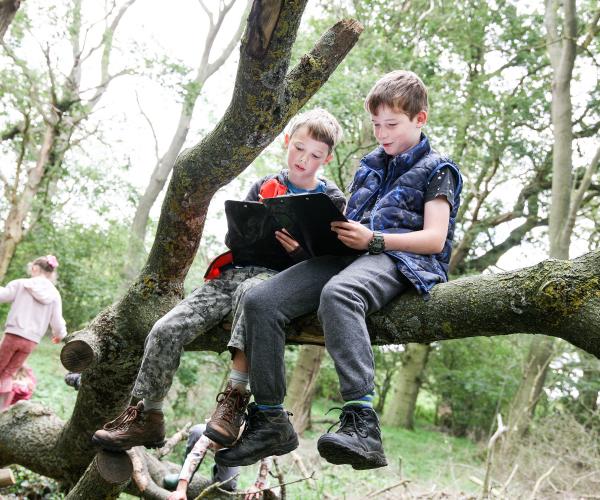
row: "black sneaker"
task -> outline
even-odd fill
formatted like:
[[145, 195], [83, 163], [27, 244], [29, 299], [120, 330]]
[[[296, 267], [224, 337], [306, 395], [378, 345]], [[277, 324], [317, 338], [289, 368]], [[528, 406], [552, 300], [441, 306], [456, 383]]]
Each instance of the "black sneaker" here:
[[245, 428], [240, 438], [233, 447], [218, 451], [215, 455], [215, 462], [220, 465], [229, 467], [250, 465], [266, 457], [274, 455], [285, 455], [298, 447], [298, 438], [289, 419], [289, 413], [283, 410], [259, 410], [255, 402], [248, 406]]
[[387, 461], [383, 449], [378, 418], [373, 408], [354, 405], [349, 405], [343, 408], [332, 408], [342, 410], [339, 418], [340, 426], [336, 433], [328, 432], [319, 438], [317, 445], [319, 453], [324, 459], [333, 464], [349, 464], [355, 469], [362, 470], [383, 467], [387, 465]]

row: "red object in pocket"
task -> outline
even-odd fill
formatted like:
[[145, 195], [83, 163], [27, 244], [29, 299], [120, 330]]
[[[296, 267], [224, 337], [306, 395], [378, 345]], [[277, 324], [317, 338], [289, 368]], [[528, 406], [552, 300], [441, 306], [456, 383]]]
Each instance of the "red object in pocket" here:
[[204, 276], [204, 280], [207, 281], [217, 278], [221, 275], [223, 267], [233, 265], [233, 255], [231, 251], [226, 252], [221, 254], [211, 261]]

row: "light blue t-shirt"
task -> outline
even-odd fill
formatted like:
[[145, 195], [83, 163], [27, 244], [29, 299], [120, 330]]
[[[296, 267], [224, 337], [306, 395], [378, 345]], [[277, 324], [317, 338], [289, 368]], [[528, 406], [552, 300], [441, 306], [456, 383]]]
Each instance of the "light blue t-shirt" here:
[[286, 185], [290, 194], [299, 194], [326, 193], [326, 186], [324, 181], [319, 181], [317, 187], [311, 190], [304, 189], [296, 186], [288, 180], [286, 181]]

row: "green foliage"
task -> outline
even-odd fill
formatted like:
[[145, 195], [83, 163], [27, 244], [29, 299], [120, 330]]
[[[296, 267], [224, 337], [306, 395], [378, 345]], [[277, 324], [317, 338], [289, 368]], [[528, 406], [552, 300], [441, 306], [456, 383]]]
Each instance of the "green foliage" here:
[[496, 413], [500, 412], [506, 417], [508, 403], [518, 384], [518, 378], [521, 360], [521, 349], [516, 336], [509, 338], [478, 337], [456, 341], [446, 341], [435, 346], [430, 355], [426, 372], [428, 377], [425, 386], [428, 392], [436, 398], [438, 410], [438, 423], [458, 436], [470, 435], [476, 438], [482, 438], [488, 435], [493, 425]]
[[27, 499], [32, 500], [57, 500], [66, 498], [64, 493], [60, 492], [58, 483], [50, 479], [32, 472], [25, 468], [20, 466], [12, 466], [11, 469], [15, 478], [16, 484], [9, 487], [0, 488], [0, 498], [7, 500]]
[[[63, 226], [54, 226], [47, 222], [40, 222], [18, 248], [9, 268], [5, 282], [25, 276], [26, 263], [41, 255], [55, 254], [59, 261], [59, 279], [57, 285], [62, 297], [63, 311], [70, 332], [79, 329], [96, 316], [99, 311], [113, 302], [117, 296], [122, 280], [123, 257], [129, 235], [129, 228], [124, 224], [115, 222], [104, 227], [74, 223]], [[8, 310], [8, 305], [3, 305], [1, 310], [3, 319]]]

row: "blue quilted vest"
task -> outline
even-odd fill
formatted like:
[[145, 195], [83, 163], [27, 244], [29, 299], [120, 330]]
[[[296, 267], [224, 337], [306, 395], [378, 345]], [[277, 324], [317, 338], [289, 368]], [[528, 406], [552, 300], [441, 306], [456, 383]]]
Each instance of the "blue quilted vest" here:
[[459, 206], [462, 187], [462, 180], [458, 167], [449, 159], [432, 150], [426, 136], [422, 133], [420, 143], [389, 161], [386, 177], [386, 155], [382, 147], [377, 148], [362, 159], [351, 186], [346, 215], [350, 220], [360, 221], [365, 211], [373, 205], [370, 216], [370, 230], [386, 233], [404, 233], [423, 229], [424, 213], [424, 198], [429, 182], [442, 167], [450, 167], [456, 177], [456, 185], [446, 241], [442, 252], [432, 255], [424, 255], [399, 251], [384, 252], [396, 261], [398, 270], [414, 285], [418, 292], [428, 299], [431, 288], [438, 283], [446, 282], [457, 213]]

